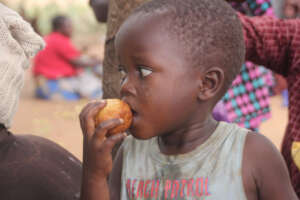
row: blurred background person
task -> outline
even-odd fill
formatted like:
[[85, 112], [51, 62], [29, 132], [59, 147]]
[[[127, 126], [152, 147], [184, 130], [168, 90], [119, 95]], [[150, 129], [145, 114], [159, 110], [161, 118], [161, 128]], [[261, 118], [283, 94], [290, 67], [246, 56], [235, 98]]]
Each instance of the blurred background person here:
[[283, 13], [284, 18], [299, 18], [300, 16], [300, 0], [285, 0], [284, 4]]
[[39, 52], [34, 61], [33, 71], [36, 85], [35, 94], [37, 98], [52, 100], [56, 99], [71, 100], [76, 100], [83, 98], [93, 99], [102, 97], [102, 85], [101, 80], [94, 75], [93, 71], [97, 71], [101, 73], [102, 68], [100, 60], [95, 59], [84, 56], [83, 57], [77, 48], [72, 43], [71, 38], [73, 31], [72, 21], [69, 17], [62, 15], [57, 15], [52, 20], [52, 32], [45, 37], [46, 47], [43, 51]]

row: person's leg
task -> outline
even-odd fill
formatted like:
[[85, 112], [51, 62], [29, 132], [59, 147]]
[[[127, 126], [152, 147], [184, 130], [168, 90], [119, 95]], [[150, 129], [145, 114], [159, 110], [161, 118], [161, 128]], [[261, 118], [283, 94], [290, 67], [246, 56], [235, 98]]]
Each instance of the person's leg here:
[[71, 100], [69, 101], [81, 99], [78, 93], [76, 92], [75, 87], [78, 87], [76, 82], [77, 81], [72, 78], [66, 78], [55, 80], [50, 80], [45, 78], [41, 76], [35, 78], [36, 86], [35, 93], [35, 97], [39, 99], [48, 100]]
[[102, 80], [97, 77], [93, 72], [94, 71], [87, 70], [85, 70], [77, 77], [76, 78], [78, 82], [78, 86], [76, 89], [78, 93], [79, 93], [81, 97], [89, 99], [97, 99], [102, 98], [103, 93], [102, 88]]

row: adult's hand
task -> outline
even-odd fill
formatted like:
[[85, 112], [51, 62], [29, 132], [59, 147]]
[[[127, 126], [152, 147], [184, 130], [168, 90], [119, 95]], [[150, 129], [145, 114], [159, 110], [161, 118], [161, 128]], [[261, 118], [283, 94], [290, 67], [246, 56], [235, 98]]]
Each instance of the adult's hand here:
[[99, 23], [100, 22], [105, 23], [107, 22], [108, 12], [108, 8], [109, 0], [90, 0], [89, 3], [92, 8], [95, 15]]

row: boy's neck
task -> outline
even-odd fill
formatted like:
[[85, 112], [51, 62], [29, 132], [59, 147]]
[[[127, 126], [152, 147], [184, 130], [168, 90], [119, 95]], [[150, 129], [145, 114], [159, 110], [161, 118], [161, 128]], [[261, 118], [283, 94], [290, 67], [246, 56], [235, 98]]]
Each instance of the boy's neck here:
[[173, 133], [158, 137], [158, 142], [161, 153], [168, 155], [172, 155], [181, 154], [187, 153], [193, 150], [198, 146], [204, 143], [212, 134], [216, 129], [218, 122], [216, 121], [211, 117], [210, 118], [203, 122], [198, 122], [193, 124], [188, 127], [183, 128], [174, 132]]

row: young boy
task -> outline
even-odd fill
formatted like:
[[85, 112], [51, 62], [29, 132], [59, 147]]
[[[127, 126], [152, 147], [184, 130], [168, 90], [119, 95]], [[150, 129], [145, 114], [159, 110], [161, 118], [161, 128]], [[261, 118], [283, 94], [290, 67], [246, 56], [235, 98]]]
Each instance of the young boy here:
[[11, 126], [13, 117], [16, 111], [22, 87], [24, 83], [25, 70], [29, 68], [29, 58], [33, 56], [44, 47], [44, 42], [33, 30], [30, 25], [26, 22], [15, 12], [0, 4], [0, 200], [74, 200], [79, 198], [81, 175], [81, 163], [71, 154], [56, 144], [50, 141], [40, 137], [29, 135], [14, 135], [9, 130]]
[[81, 194], [83, 199], [200, 199], [253, 200], [262, 199], [267, 200], [297, 199], [290, 182], [284, 161], [274, 146], [264, 137], [232, 124], [217, 122], [211, 117], [212, 109], [228, 88], [243, 62], [245, 50], [241, 25], [237, 16], [231, 7], [221, 0], [154, 0], [143, 5], [133, 13], [121, 27], [117, 35], [115, 44], [119, 61], [119, 67], [123, 75], [121, 94], [123, 100], [131, 106], [134, 116], [130, 132], [133, 136], [128, 136], [120, 149], [113, 166], [111, 152], [114, 145], [126, 137], [123, 133], [106, 138], [106, 132], [123, 122], [119, 119], [107, 121], [96, 127], [93, 118], [105, 106], [105, 102], [90, 103], [83, 110], [80, 116], [81, 125], [84, 136], [84, 175]]

